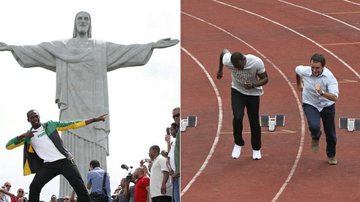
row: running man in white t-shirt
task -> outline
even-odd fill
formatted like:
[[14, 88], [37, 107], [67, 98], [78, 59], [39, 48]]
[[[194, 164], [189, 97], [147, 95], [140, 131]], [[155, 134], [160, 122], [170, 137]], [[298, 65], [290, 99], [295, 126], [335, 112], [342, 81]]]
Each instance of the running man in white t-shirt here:
[[253, 160], [261, 160], [261, 129], [259, 119], [260, 96], [263, 94], [263, 90], [262, 86], [268, 83], [268, 76], [265, 70], [263, 61], [259, 58], [251, 54], [245, 55], [239, 52], [230, 53], [228, 49], [224, 49], [220, 55], [219, 67], [217, 74], [217, 79], [221, 79], [223, 76], [223, 66], [225, 65], [231, 72], [232, 76], [231, 99], [233, 115], [233, 135], [235, 144], [232, 153], [232, 158], [237, 159], [240, 157], [241, 151], [241, 147], [245, 145], [242, 135], [244, 110], [246, 106], [251, 132], [251, 142], [253, 150]]

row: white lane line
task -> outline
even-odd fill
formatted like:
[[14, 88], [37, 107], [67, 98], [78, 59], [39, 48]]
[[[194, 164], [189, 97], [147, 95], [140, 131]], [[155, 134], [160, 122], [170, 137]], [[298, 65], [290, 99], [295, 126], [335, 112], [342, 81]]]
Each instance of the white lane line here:
[[256, 52], [273, 66], [279, 73], [287, 83], [291, 90], [296, 101], [299, 112], [299, 113], [301, 120], [301, 132], [300, 141], [299, 145], [298, 152], [291, 170], [286, 180], [283, 184], [280, 190], [272, 201], [274, 201], [278, 198], [285, 188], [291, 179], [296, 169], [302, 153], [303, 149], [305, 133], [305, 121], [304, 114], [302, 110], [302, 105], [295, 89], [288, 78], [287, 77], [274, 63], [258, 50], [245, 41], [226, 30], [202, 19], [194, 16], [185, 12], [181, 12], [183, 14], [200, 21], [213, 27], [229, 35], [239, 41], [240, 41], [252, 49]]
[[200, 67], [207, 77], [213, 88], [214, 92], [215, 92], [218, 104], [218, 124], [215, 138], [211, 148], [205, 160], [200, 168], [194, 176], [184, 188], [181, 192], [181, 196], [185, 194], [196, 180], [199, 175], [203, 172], [212, 156], [215, 151], [217, 145], [220, 138], [220, 134], [222, 126], [223, 118], [222, 100], [218, 89], [216, 85], [211, 76], [206, 69], [198, 59], [194, 56], [186, 49], [184, 47], [180, 48], [189, 56], [190, 56], [192, 60], [196, 62], [199, 67]]
[[337, 82], [340, 83], [356, 83], [359, 81], [354, 80], [346, 79], [342, 80]]
[[360, 13], [360, 11], [346, 11], [342, 12], [332, 12], [326, 13], [324, 14], [331, 15], [345, 15], [352, 14], [356, 14]]
[[360, 42], [348, 42], [346, 43], [335, 43], [321, 44], [324, 46], [331, 46], [346, 45], [353, 45], [360, 44]]
[[348, 0], [345, 0], [343, 1], [349, 3], [360, 6], [360, 3], [353, 2]]
[[[338, 84], [345, 84], [354, 83], [358, 83], [358, 81], [356, 80], [348, 79], [344, 79], [342, 80], [338, 80]], [[298, 85], [294, 82], [292, 82], [293, 85]]]
[[286, 4], [289, 5], [302, 9], [312, 12], [317, 14], [328, 18], [338, 22], [354, 29], [358, 31], [360, 31], [360, 28], [359, 28], [355, 26], [338, 19], [333, 17], [317, 11], [311, 9], [303, 6], [292, 3], [282, 0], [278, 0], [278, 1]]
[[[294, 134], [297, 132], [293, 130], [287, 130], [283, 129], [281, 130], [276, 130], [272, 132], [268, 131], [261, 131], [262, 134]], [[233, 132], [229, 132], [227, 131], [225, 132], [221, 132], [221, 134], [226, 135], [233, 135]], [[249, 134], [252, 132], [248, 131], [246, 131], [241, 133], [245, 134]]]
[[258, 14], [241, 8], [235, 6], [230, 4], [216, 0], [214, 0], [212, 1], [234, 9], [250, 14], [265, 20], [282, 27], [307, 40], [311, 42], [331, 55], [339, 61], [344, 65], [358, 77], [359, 80], [360, 78], [360, 77], [359, 73], [355, 70], [348, 64], [334, 53], [323, 46], [312, 39], [302, 34], [287, 26], [275, 21]]

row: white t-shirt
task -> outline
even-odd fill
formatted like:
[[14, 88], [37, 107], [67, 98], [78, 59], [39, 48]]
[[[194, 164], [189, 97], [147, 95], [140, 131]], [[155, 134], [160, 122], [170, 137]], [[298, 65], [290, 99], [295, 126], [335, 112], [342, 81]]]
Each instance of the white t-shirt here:
[[34, 149], [39, 157], [45, 161], [43, 162], [53, 162], [62, 159], [66, 158], [55, 146], [54, 144], [47, 135], [44, 130], [43, 126], [40, 126], [40, 127], [36, 129], [32, 129], [32, 131], [36, 131], [31, 139], [31, 144]]
[[[159, 155], [153, 162], [151, 169], [150, 184], [150, 191], [151, 197], [163, 196], [162, 195], [164, 194], [161, 194], [161, 187], [163, 178], [163, 174], [162, 171], [166, 171], [169, 172], [168, 168], [166, 164], [166, 160], [163, 156]], [[169, 178], [166, 184], [166, 194], [164, 195], [171, 196], [172, 196], [172, 184], [170, 178], [171, 178], [169, 175]]]
[[169, 160], [171, 168], [175, 173], [176, 171], [175, 158], [174, 154], [175, 148], [175, 140], [171, 145], [170, 150], [168, 156], [169, 154], [170, 162]]
[[259, 96], [263, 94], [263, 90], [262, 86], [249, 89], [245, 89], [244, 85], [247, 81], [253, 83], [257, 81], [257, 75], [265, 72], [265, 69], [264, 64], [262, 60], [256, 56], [250, 54], [246, 55], [244, 55], [246, 59], [246, 63], [244, 67], [244, 69], [240, 70], [236, 69], [231, 62], [231, 53], [225, 53], [222, 58], [222, 62], [225, 66], [231, 70], [232, 76], [232, 88], [242, 93], [243, 94], [253, 96]]

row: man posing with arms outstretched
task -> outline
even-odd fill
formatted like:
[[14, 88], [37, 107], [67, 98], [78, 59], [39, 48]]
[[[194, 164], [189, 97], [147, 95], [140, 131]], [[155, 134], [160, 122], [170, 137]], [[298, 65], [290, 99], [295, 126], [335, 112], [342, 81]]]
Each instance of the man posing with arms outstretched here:
[[296, 76], [297, 86], [300, 91], [302, 91], [303, 101], [303, 109], [308, 121], [308, 125], [312, 138], [312, 149], [314, 153], [317, 153], [319, 149], [319, 141], [321, 134], [320, 118], [322, 120], [326, 138], [327, 146], [326, 151], [328, 159], [328, 163], [331, 165], [336, 165], [337, 161], [335, 157], [336, 153], [336, 143], [337, 141], [335, 125], [335, 102], [337, 101], [339, 93], [338, 84], [337, 80], [329, 69], [325, 67], [325, 58], [323, 55], [316, 53], [310, 58], [310, 66], [304, 66], [300, 65], [295, 68]]
[[27, 119], [31, 124], [31, 129], [25, 133], [10, 140], [5, 147], [8, 149], [12, 149], [21, 145], [24, 145], [24, 175], [36, 173], [30, 186], [29, 201], [35, 202], [39, 200], [40, 193], [43, 186], [56, 176], [62, 174], [69, 182], [78, 196], [78, 201], [85, 202], [90, 202], [90, 198], [84, 183], [81, 177], [72, 155], [64, 146], [58, 131], [65, 131], [82, 127], [92, 123], [105, 120], [105, 115], [83, 121], [59, 122], [49, 121], [41, 124], [39, 113], [35, 110], [30, 110], [27, 114]]
[[260, 148], [261, 150], [261, 131], [259, 118], [260, 96], [264, 93], [262, 86], [268, 82], [268, 78], [263, 61], [259, 58], [251, 54], [245, 55], [239, 52], [235, 52], [232, 54], [225, 48], [220, 55], [219, 68], [217, 74], [217, 79], [221, 79], [223, 76], [223, 67], [224, 65], [229, 68], [232, 74], [231, 100], [233, 115], [233, 135], [235, 144], [232, 153], [232, 158], [237, 159], [240, 157], [241, 151], [241, 147], [245, 145], [242, 135], [244, 110], [246, 106], [251, 132], [251, 142], [253, 150], [253, 160], [259, 160], [262, 158]]

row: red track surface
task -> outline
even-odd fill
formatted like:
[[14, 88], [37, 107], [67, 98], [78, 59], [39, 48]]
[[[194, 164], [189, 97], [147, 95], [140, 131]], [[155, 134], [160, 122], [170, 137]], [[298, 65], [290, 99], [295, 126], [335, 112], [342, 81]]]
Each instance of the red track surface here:
[[[310, 149], [310, 137], [297, 98], [302, 100], [300, 93], [293, 91], [295, 80], [294, 67], [300, 64], [308, 65], [310, 56], [316, 52], [323, 53], [327, 60], [327, 66], [339, 80], [340, 98], [337, 103], [336, 122], [342, 116], [360, 118], [359, 106], [360, 100], [360, 42], [360, 6], [340, 0], [316, 0], [312, 1], [292, 0], [288, 2], [315, 10], [319, 13], [315, 13], [281, 1], [259, 0], [225, 0], [221, 2], [208, 0], [182, 0], [182, 116], [198, 115], [198, 124], [197, 128], [188, 128], [182, 136], [182, 202], [215, 201], [360, 201], [360, 163], [359, 159], [360, 149], [360, 132], [350, 133], [343, 129], [337, 129], [338, 141], [337, 152], [338, 166], [329, 166], [326, 162], [324, 135], [320, 143], [320, 152], [314, 155]], [[232, 160], [230, 156], [233, 147], [232, 126], [232, 113], [230, 103], [230, 72], [225, 70], [224, 79], [216, 80], [219, 55], [224, 48], [234, 51], [258, 55], [263, 59], [270, 81], [265, 87], [265, 93], [261, 98], [261, 114], [271, 114], [280, 113], [286, 115], [286, 126], [276, 128], [277, 133], [269, 134], [263, 127], [263, 160], [253, 161], [251, 157], [252, 151], [249, 139], [250, 134], [244, 134], [246, 143], [239, 160]], [[201, 67], [208, 71], [214, 81], [220, 96], [217, 98], [213, 87]], [[345, 22], [343, 23], [319, 14], [322, 13]], [[249, 131], [246, 116], [243, 131]], [[208, 155], [214, 143], [214, 153]], [[359, 0], [352, 1], [360, 5]], [[204, 165], [207, 156], [209, 161]]]

